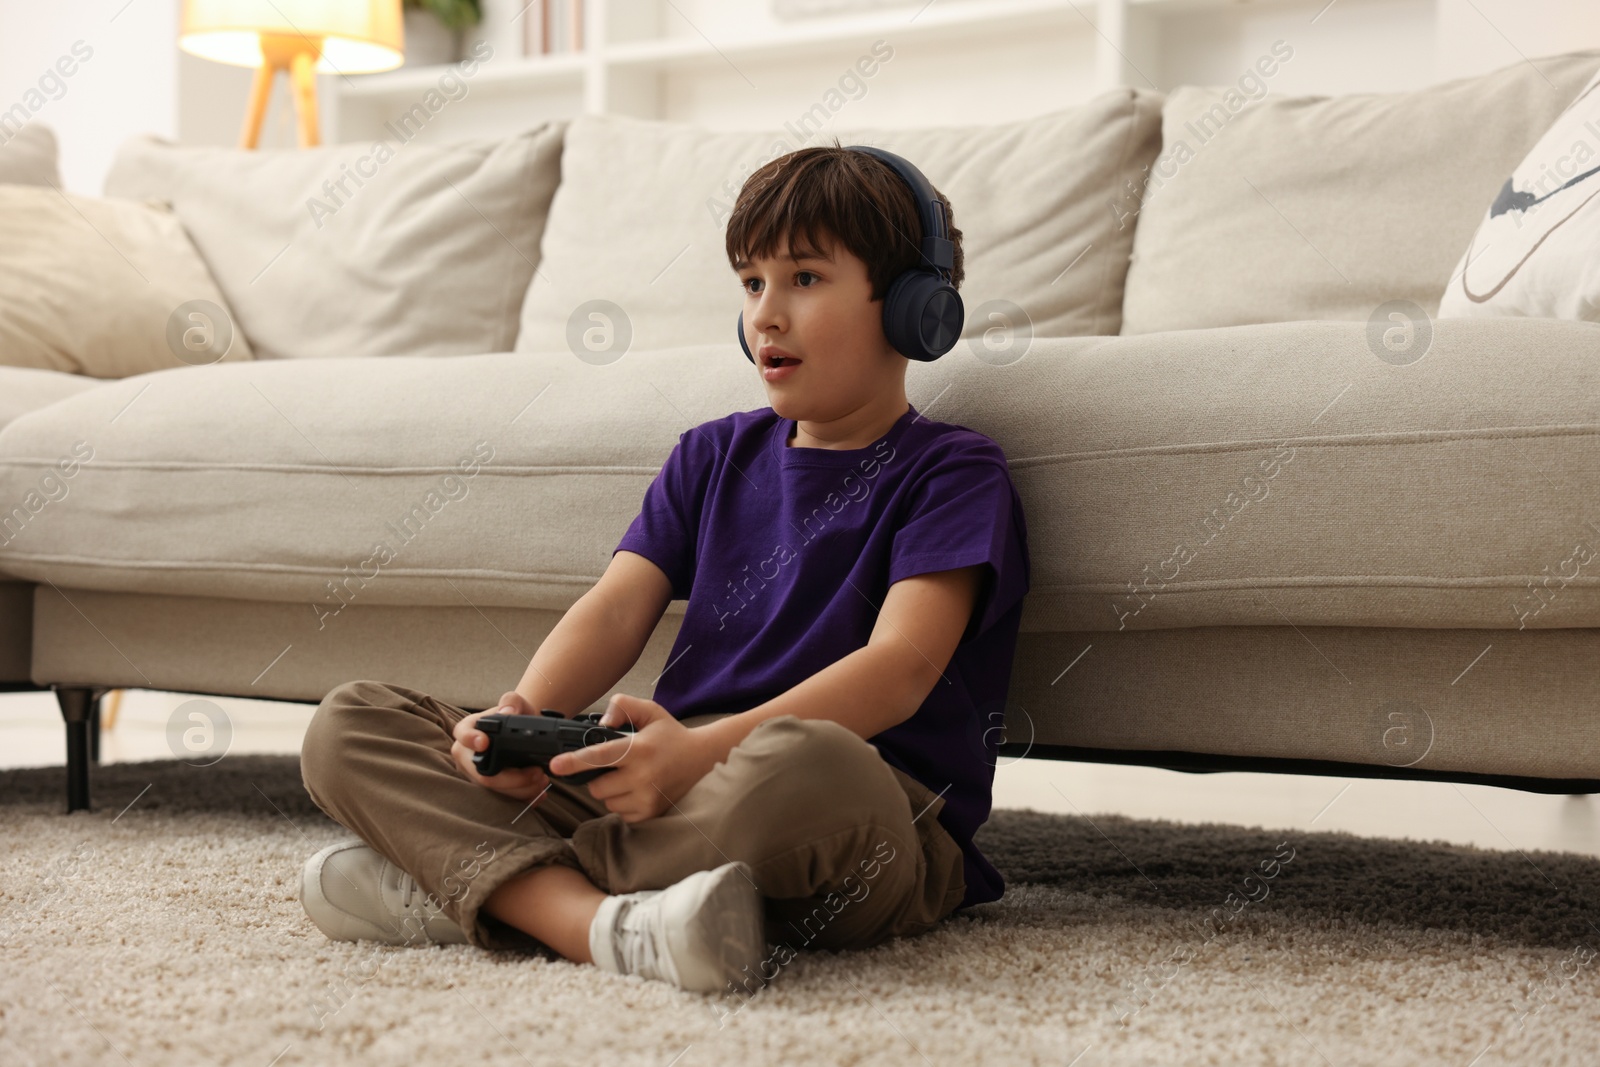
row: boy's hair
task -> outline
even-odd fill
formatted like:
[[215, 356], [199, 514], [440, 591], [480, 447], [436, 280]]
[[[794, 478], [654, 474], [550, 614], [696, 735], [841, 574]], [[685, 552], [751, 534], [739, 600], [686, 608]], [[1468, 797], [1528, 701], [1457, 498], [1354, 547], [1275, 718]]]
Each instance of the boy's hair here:
[[[726, 250], [730, 266], [742, 259], [774, 256], [779, 239], [788, 233], [787, 255], [820, 254], [819, 239], [826, 233], [866, 264], [874, 301], [883, 299], [891, 282], [902, 272], [923, 265], [920, 249], [922, 233], [916, 198], [907, 183], [889, 165], [867, 153], [846, 149], [835, 139], [833, 144], [803, 148], [774, 159], [756, 170], [742, 186], [727, 225]], [[954, 226], [949, 200], [935, 188], [935, 194], [943, 205], [953, 251], [951, 285], [959, 290], [964, 274], [961, 230]]]

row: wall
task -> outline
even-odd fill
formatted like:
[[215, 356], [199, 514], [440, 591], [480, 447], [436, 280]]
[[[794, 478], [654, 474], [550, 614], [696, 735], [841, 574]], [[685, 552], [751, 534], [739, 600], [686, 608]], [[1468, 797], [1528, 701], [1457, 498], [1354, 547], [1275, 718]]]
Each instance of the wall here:
[[[178, 135], [176, 40], [177, 6], [174, 0], [78, 0], [48, 4], [37, 0], [0, 0], [0, 112], [50, 126], [60, 143], [62, 175], [66, 191], [82, 195], [99, 196], [113, 153], [124, 138], [143, 131], [174, 138]], [[73, 72], [64, 78], [55, 64], [64, 56]]]
[[[1294, 49], [1294, 56], [1270, 80], [1270, 92], [1284, 95], [1403, 91], [1434, 83], [1434, 0], [1338, 0], [1324, 10], [1326, 0], [1309, 3], [1268, 7], [1226, 15], [1194, 13], [1170, 17], [1162, 25], [1160, 75], [1163, 91], [1181, 84], [1231, 84], [1279, 39]], [[1485, 55], [1482, 70], [1490, 70], [1516, 59]]]

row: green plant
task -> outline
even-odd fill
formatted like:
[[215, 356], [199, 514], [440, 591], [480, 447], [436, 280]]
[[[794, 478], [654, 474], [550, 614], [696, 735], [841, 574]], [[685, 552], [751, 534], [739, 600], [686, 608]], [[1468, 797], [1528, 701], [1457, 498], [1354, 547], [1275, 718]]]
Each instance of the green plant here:
[[433, 15], [448, 29], [457, 33], [480, 22], [482, 15], [480, 0], [403, 0], [406, 8], [421, 9]]

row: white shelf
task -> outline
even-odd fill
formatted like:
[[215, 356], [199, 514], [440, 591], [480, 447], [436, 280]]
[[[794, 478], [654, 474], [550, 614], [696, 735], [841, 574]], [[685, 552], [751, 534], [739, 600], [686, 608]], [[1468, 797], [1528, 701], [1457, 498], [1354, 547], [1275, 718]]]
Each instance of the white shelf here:
[[[581, 85], [587, 68], [592, 62], [588, 51], [502, 60], [493, 59], [480, 65], [469, 80], [472, 89], [489, 88], [498, 90]], [[347, 82], [339, 82], [337, 90], [341, 97], [368, 99], [411, 97], [436, 87], [441, 76], [456, 67], [455, 63], [404, 68], [377, 74], [351, 76]]]
[[[527, 0], [484, 0], [483, 39], [493, 42], [496, 52], [468, 78], [471, 98], [452, 104], [451, 136], [482, 136], [524, 129], [531, 121], [606, 112], [650, 119], [671, 115], [686, 122], [705, 106], [724, 114], [754, 113], [717, 99], [730, 69], [785, 68], [771, 80], [775, 99], [803, 110], [817, 98], [797, 86], [836, 84], [840, 72], [881, 38], [909, 59], [897, 62], [889, 95], [909, 99], [919, 79], [949, 109], [953, 85], [968, 77], [1017, 96], [1020, 111], [1044, 98], [1057, 107], [1116, 87], [1149, 85], [1146, 72], [1160, 72], [1164, 21], [1198, 11], [1238, 11], [1323, 6], [1326, 0], [928, 0], [855, 13], [779, 22], [743, 6], [761, 1], [731, 0], [587, 0], [583, 52], [524, 57], [519, 54], [520, 24], [512, 22]], [[384, 122], [434, 88], [454, 65], [436, 65], [335, 80], [332, 107], [337, 140], [384, 136]], [[706, 14], [721, 3], [723, 15]]]
[[1096, 0], [1081, 2], [1076, 10], [1064, 0], [941, 0], [922, 9], [910, 6], [865, 14], [785, 23], [782, 32], [713, 42], [701, 36], [677, 36], [654, 40], [616, 43], [603, 51], [605, 63], [621, 68], [662, 70], [687, 69], [743, 59], [759, 60], [779, 56], [796, 59], [835, 54], [840, 47], [853, 47], [863, 40], [882, 35], [895, 47], [933, 41], [969, 39], [975, 34], [989, 36], [1092, 27], [1097, 14]]
[[[604, 78], [607, 69], [630, 75], [701, 69], [744, 60], [759, 61], [777, 56], [797, 60], [834, 55], [841, 47], [854, 47], [863, 40], [884, 35], [895, 47], [987, 37], [1092, 30], [1098, 15], [1098, 0], [936, 0], [922, 8], [912, 5], [864, 14], [784, 22], [778, 32], [712, 41], [696, 34], [599, 44], [581, 52], [514, 58], [495, 58], [482, 64], [471, 79], [472, 88], [505, 91], [582, 87], [586, 78]], [[434, 87], [453, 63], [409, 68], [339, 80], [336, 91], [342, 98], [378, 101], [411, 98]], [[592, 17], [591, 41], [604, 36], [604, 17]]]
[[1159, 14], [1230, 10], [1248, 10], [1293, 7], [1309, 7], [1313, 9], [1329, 6], [1329, 0], [1124, 0], [1130, 7]]

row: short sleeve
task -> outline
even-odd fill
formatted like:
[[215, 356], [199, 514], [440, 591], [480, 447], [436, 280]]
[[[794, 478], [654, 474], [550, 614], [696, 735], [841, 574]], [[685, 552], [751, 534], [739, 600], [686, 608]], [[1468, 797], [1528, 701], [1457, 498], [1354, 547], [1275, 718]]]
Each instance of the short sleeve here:
[[985, 438], [981, 447], [968, 448], [924, 474], [909, 494], [906, 512], [892, 542], [888, 584], [913, 576], [981, 564], [989, 566], [962, 643], [984, 634], [1020, 602], [1030, 586], [1030, 572], [1025, 523], [1021, 505], [999, 447]]
[[673, 600], [688, 600], [695, 576], [698, 533], [699, 500], [694, 498], [696, 479], [688, 440], [696, 431], [689, 431], [682, 435], [655, 478], [646, 489], [640, 511], [613, 552], [627, 550], [645, 557], [657, 565], [671, 582]]

